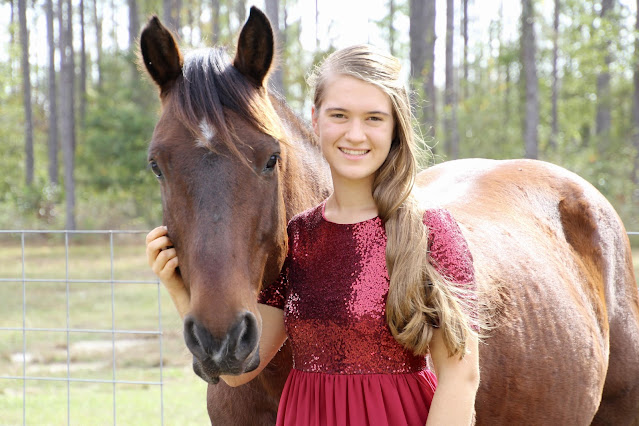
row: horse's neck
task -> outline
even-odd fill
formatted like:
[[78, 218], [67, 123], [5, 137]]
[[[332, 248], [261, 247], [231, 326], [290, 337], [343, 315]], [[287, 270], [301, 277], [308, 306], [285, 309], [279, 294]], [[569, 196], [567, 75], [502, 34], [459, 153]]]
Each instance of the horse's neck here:
[[286, 207], [287, 220], [298, 213], [316, 205], [329, 195], [331, 187], [331, 180], [328, 165], [324, 159], [314, 134], [310, 126], [296, 115], [283, 101], [275, 101], [274, 105], [287, 131], [289, 146], [285, 147], [287, 155], [283, 156], [284, 162], [280, 181], [283, 185], [284, 202]]

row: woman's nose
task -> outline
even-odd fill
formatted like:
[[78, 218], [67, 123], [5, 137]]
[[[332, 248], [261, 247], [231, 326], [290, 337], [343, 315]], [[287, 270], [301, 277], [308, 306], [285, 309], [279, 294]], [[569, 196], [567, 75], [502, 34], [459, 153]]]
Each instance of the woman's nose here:
[[363, 123], [359, 120], [352, 120], [345, 136], [349, 142], [357, 143], [362, 142], [366, 140], [366, 135], [363, 127]]

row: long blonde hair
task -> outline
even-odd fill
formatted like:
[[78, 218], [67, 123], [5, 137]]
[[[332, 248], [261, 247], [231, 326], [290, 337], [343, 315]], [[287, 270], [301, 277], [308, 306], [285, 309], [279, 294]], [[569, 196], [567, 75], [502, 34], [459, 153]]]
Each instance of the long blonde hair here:
[[390, 283], [386, 306], [386, 319], [392, 333], [397, 341], [418, 355], [427, 355], [434, 326], [441, 330], [449, 355], [464, 356], [469, 336], [474, 333], [463, 305], [472, 298], [467, 289], [461, 289], [437, 271], [430, 263], [428, 252], [428, 229], [423, 222], [423, 215], [412, 193], [417, 171], [417, 156], [419, 137], [414, 128], [408, 91], [401, 77], [401, 65], [398, 59], [369, 45], [357, 45], [333, 52], [311, 75], [308, 83], [315, 89], [314, 100], [316, 115], [321, 107], [327, 82], [332, 75], [348, 75], [377, 86], [385, 92], [391, 100], [395, 122], [395, 131], [389, 154], [382, 166], [377, 170], [373, 185], [373, 196], [387, 235], [386, 260]]

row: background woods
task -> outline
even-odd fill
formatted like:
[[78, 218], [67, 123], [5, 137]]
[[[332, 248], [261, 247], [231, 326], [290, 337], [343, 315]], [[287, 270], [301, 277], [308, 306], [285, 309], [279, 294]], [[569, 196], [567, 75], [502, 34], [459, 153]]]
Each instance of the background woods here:
[[[268, 0], [258, 3], [273, 21], [279, 45], [279, 66], [269, 82], [304, 117], [310, 110], [305, 75], [314, 64], [330, 50], [358, 41], [382, 45], [404, 60], [420, 102], [414, 108], [427, 144], [434, 148], [436, 161], [466, 157], [510, 158], [521, 157], [537, 158], [557, 163], [585, 177], [607, 196], [631, 230], [639, 230], [639, 80], [639, 14], [635, 0], [469, 0], [377, 0], [373, 2], [348, 2], [354, 13], [335, 1]], [[241, 0], [0, 0], [0, 229], [41, 228], [148, 228], [161, 222], [159, 192], [152, 174], [146, 168], [146, 149], [157, 115], [158, 102], [154, 87], [139, 74], [136, 64], [137, 36], [149, 15], [156, 14], [179, 35], [182, 46], [201, 47], [217, 43], [230, 47], [251, 3]]]

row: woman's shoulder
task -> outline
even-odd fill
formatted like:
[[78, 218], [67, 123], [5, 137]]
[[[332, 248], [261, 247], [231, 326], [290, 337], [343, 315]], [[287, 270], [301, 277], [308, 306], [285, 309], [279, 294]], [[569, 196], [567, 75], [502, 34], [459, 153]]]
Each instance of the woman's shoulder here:
[[459, 225], [448, 209], [438, 208], [424, 210], [423, 223], [428, 227], [429, 235], [429, 246], [428, 248], [431, 259], [438, 269], [458, 282], [469, 282], [474, 279], [473, 260], [468, 244]]
[[442, 208], [431, 208], [425, 210], [423, 216], [423, 222], [428, 228], [430, 232], [431, 238], [440, 237], [457, 236], [461, 236], [461, 230], [457, 222], [449, 210]]

